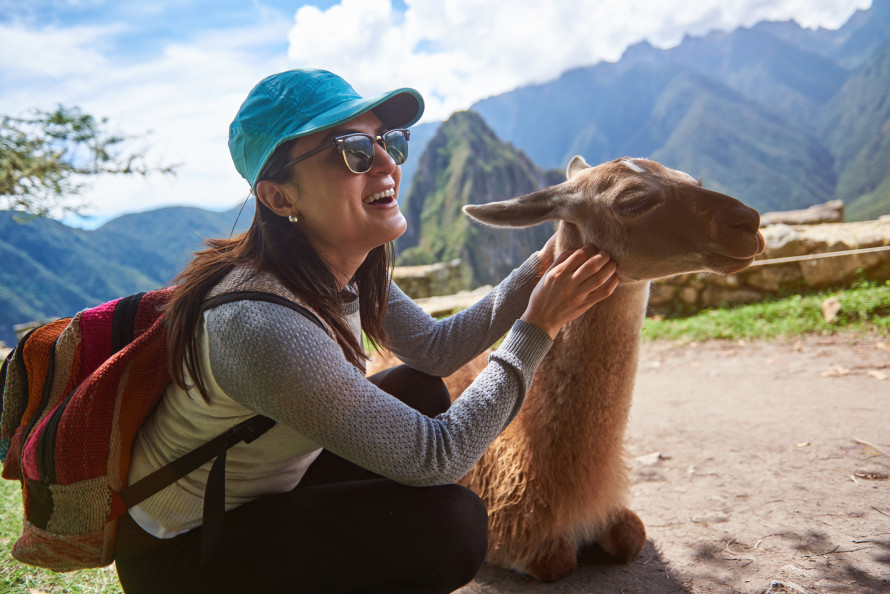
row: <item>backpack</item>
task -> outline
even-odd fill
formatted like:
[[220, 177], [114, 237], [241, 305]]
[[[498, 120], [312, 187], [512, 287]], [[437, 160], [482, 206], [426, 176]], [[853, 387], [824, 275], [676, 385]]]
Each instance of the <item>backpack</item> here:
[[[139, 429], [162, 396], [171, 379], [167, 367], [166, 330], [161, 308], [169, 301], [174, 289], [166, 288], [121, 298], [40, 326], [21, 338], [0, 369], [0, 459], [3, 478], [21, 482], [24, 513], [22, 535], [13, 546], [12, 555], [19, 561], [58, 572], [105, 566], [113, 562], [116, 522], [128, 509], [216, 457], [205, 490], [202, 553], [204, 560], [212, 554], [214, 542], [221, 533], [224, 504], [225, 452], [241, 440], [248, 444], [274, 425], [272, 420], [257, 414], [132, 485], [127, 485], [132, 445]], [[324, 325], [309, 310], [276, 294], [254, 291], [239, 291], [216, 296], [204, 302], [201, 311], [235, 300], [263, 300], [290, 307], [324, 329]]]

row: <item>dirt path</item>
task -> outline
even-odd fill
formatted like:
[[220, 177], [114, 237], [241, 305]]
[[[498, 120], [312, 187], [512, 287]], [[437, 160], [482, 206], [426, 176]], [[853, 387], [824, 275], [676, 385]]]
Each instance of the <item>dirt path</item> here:
[[890, 338], [812, 337], [801, 341], [733, 343], [717, 341], [681, 346], [662, 342], [644, 344], [630, 426], [629, 448], [634, 460], [633, 508], [647, 525], [648, 541], [640, 559], [627, 567], [607, 563], [596, 549], [584, 550], [578, 571], [556, 584], [543, 584], [511, 572], [487, 566], [460, 594], [527, 593], [609, 593], [732, 592], [743, 593], [890, 592], [890, 469]]

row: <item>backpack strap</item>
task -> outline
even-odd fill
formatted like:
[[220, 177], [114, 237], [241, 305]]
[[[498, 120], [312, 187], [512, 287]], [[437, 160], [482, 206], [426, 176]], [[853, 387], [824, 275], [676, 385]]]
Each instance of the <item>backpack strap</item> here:
[[248, 291], [250, 290], [226, 293], [212, 297], [204, 301], [201, 308], [202, 312], [216, 307], [223, 304], [236, 301], [249, 300], [263, 301], [285, 306], [302, 315], [324, 331], [328, 333], [326, 326], [321, 322], [317, 316], [307, 308], [298, 304], [291, 300], [275, 294], [258, 291]]

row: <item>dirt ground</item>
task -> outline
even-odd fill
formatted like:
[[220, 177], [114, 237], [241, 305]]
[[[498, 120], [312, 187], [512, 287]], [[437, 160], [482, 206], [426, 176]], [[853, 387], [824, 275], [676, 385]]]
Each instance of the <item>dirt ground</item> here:
[[486, 565], [461, 594], [589, 593], [662, 594], [681, 592], [757, 593], [890, 592], [890, 405], [890, 337], [810, 337], [798, 341], [738, 342], [715, 341], [685, 345], [662, 342], [644, 344], [629, 430], [629, 451], [635, 462], [632, 506], [647, 526], [647, 543], [639, 560], [627, 566], [610, 564], [594, 546], [581, 552], [579, 569], [558, 583], [543, 584], [525, 576]]

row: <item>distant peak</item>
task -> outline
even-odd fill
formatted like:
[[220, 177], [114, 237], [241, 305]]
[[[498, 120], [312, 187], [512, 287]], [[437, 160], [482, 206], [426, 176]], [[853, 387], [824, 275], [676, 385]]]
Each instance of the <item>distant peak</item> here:
[[651, 58], [658, 50], [648, 41], [648, 40], [644, 40], [628, 46], [621, 58], [622, 61], [627, 60], [633, 60], [633, 61]]

